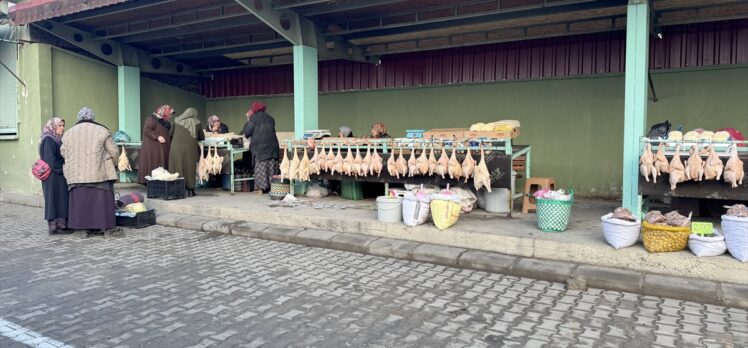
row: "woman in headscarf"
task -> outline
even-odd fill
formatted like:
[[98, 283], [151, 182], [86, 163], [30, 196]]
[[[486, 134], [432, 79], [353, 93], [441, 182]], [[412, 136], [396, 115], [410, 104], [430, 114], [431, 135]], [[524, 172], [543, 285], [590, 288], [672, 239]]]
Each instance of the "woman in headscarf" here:
[[64, 159], [60, 151], [62, 137], [65, 127], [65, 120], [55, 117], [48, 121], [42, 130], [40, 138], [39, 153], [40, 158], [48, 164], [51, 171], [49, 177], [42, 183], [45, 205], [45, 218], [48, 223], [48, 230], [49, 234], [67, 233], [68, 203], [68, 187], [63, 172]]
[[344, 125], [339, 127], [339, 137], [343, 138], [354, 137], [352, 130], [350, 127]]
[[387, 133], [387, 129], [383, 123], [376, 123], [372, 126], [371, 133], [371, 137], [374, 138], [390, 138], [390, 137]]
[[146, 118], [143, 129], [142, 141], [138, 156], [138, 182], [142, 184], [147, 184], [145, 177], [151, 175], [152, 170], [160, 167], [168, 169], [170, 147], [171, 141], [169, 136], [171, 126], [169, 119], [174, 112], [173, 108], [168, 105], [162, 105]]
[[254, 164], [254, 178], [256, 193], [261, 194], [269, 192], [271, 177], [276, 174], [278, 167], [278, 162], [280, 150], [275, 127], [275, 122], [272, 116], [266, 113], [266, 104], [259, 102], [253, 102], [250, 109], [246, 114], [248, 120], [244, 127], [242, 132], [246, 138], [251, 138], [249, 148]]
[[213, 115], [208, 118], [208, 124], [206, 127], [206, 132], [210, 132], [218, 134], [225, 134], [229, 132], [228, 127], [227, 125], [221, 122], [219, 117], [217, 115]]
[[198, 114], [195, 108], [190, 107], [182, 114], [175, 119], [174, 124], [170, 131], [171, 141], [171, 148], [169, 158], [169, 172], [174, 173], [179, 173], [181, 177], [184, 177], [188, 196], [194, 196], [196, 185], [196, 169], [199, 158], [199, 146], [198, 142], [204, 140], [204, 134], [197, 116]]
[[63, 135], [62, 140], [61, 153], [65, 161], [63, 169], [69, 190], [69, 205], [68, 228], [94, 231], [99, 230], [110, 230], [115, 228], [115, 207], [113, 183], [117, 179], [116, 168], [116, 161], [118, 157], [118, 150], [109, 131], [106, 127], [95, 122], [95, 116], [91, 108], [85, 107], [79, 111], [77, 116], [78, 122]]

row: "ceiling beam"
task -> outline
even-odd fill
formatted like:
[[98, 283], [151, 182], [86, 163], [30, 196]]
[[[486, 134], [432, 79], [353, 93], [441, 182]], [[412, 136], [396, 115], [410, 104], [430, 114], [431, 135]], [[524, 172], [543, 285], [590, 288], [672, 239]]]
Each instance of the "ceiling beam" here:
[[[96, 28], [94, 30], [95, 33], [105, 33], [97, 37], [98, 40], [105, 40], [117, 38], [122, 38], [134, 35], [151, 33], [167, 29], [183, 28], [184, 27], [199, 24], [205, 24], [233, 18], [242, 17], [246, 19], [249, 24], [258, 23], [260, 22], [250, 16], [247, 16], [246, 12], [227, 11], [227, 8], [236, 6], [233, 4], [227, 5], [213, 6], [184, 11], [177, 12], [166, 15], [149, 18], [143, 20]], [[216, 11], [218, 11], [218, 16], [201, 16], [202, 13]], [[158, 22], [167, 20], [169, 24], [152, 26], [152, 22]], [[192, 16], [191, 20], [183, 21], [177, 19], [185, 16]], [[131, 29], [131, 27], [145, 26], [143, 28]]]
[[181, 37], [190, 35], [199, 34], [210, 31], [224, 30], [256, 24], [262, 23], [250, 14], [244, 14], [244, 16], [240, 16], [233, 18], [225, 19], [216, 23], [203, 23], [204, 25], [191, 24], [185, 27], [181, 25], [171, 27], [157, 31], [131, 35], [125, 37], [121, 37], [118, 41], [125, 43], [142, 42], [147, 41], [160, 40], [177, 37]]
[[[629, 0], [577, 0], [573, 1], [561, 1], [550, 3], [546, 2], [536, 5], [513, 8], [508, 8], [459, 15], [459, 4], [454, 5], [454, 15], [432, 19], [421, 19], [424, 12], [432, 12], [430, 8], [422, 9], [411, 12], [414, 17], [412, 21], [387, 25], [383, 19], [391, 16], [382, 16], [379, 21], [380, 25], [345, 30], [334, 32], [329, 32], [328, 35], [333, 35], [347, 39], [354, 39], [375, 36], [383, 36], [446, 28], [457, 26], [470, 25], [534, 16], [539, 16], [558, 13], [591, 10], [626, 5]], [[341, 26], [345, 28], [351, 28], [350, 21]]]
[[361, 0], [357, 1], [350, 1], [342, 3], [332, 3], [325, 5], [317, 6], [310, 8], [296, 10], [299, 15], [307, 17], [326, 14], [336, 12], [342, 12], [355, 10], [403, 2], [408, 0]]
[[98, 8], [91, 10], [84, 11], [68, 15], [60, 18], [59, 23], [67, 24], [81, 21], [94, 19], [102, 17], [109, 16], [126, 12], [145, 9], [151, 7], [175, 2], [178, 0], [142, 0], [138, 1], [130, 1]]
[[273, 40], [269, 40], [232, 44], [225, 44], [227, 43], [202, 48], [178, 50], [165, 52], [158, 54], [152, 54], [157, 57], [172, 57], [176, 59], [190, 59], [208, 56], [223, 55], [248, 51], [270, 49], [284, 47], [289, 47], [290, 43], [286, 40], [282, 39], [275, 39]]
[[297, 0], [296, 2], [287, 3], [287, 4], [278, 5], [274, 5], [273, 8], [276, 9], [288, 9], [295, 8], [317, 4], [335, 2], [331, 0], [309, 0], [305, 1], [301, 0]]
[[138, 67], [141, 72], [186, 76], [199, 76], [190, 66], [168, 58], [163, 58], [152, 56], [148, 52], [111, 40], [106, 40], [102, 41], [96, 40], [93, 34], [67, 26], [67, 25], [47, 20], [32, 24], [39, 28], [84, 50], [116, 66], [131, 66]]
[[364, 50], [339, 37], [333, 36], [326, 38], [322, 29], [310, 20], [290, 10], [284, 9], [274, 9], [271, 0], [234, 0], [294, 45], [304, 45], [317, 48], [320, 57], [329, 57], [371, 63], [378, 63], [378, 57], [366, 56]]

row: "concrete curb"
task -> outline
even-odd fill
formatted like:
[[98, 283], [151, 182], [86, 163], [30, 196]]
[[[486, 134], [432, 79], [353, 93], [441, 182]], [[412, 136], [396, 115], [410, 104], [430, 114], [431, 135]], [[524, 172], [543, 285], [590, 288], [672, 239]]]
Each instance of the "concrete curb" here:
[[[582, 290], [589, 287], [657, 296], [689, 301], [748, 309], [748, 285], [672, 276], [576, 263], [510, 255], [500, 253], [380, 237], [303, 228], [261, 224], [227, 219], [219, 219], [190, 215], [166, 213], [157, 215], [157, 222], [161, 225], [208, 232], [214, 232], [339, 250], [423, 262], [557, 282], [566, 283], [568, 288]], [[40, 207], [38, 200], [14, 199], [12, 195], [0, 195], [0, 201], [15, 204]]]
[[[403, 240], [347, 233], [260, 224], [239, 221], [206, 219], [202, 224], [203, 230], [208, 226], [228, 226], [232, 235], [298, 244], [414, 261], [425, 262], [449, 266], [564, 283], [571, 289], [598, 288], [608, 290], [620, 291], [671, 298], [681, 300], [743, 308], [748, 309], [748, 285], [743, 285], [690, 278], [678, 277], [560, 261], [531, 258], [498, 253]], [[197, 226], [200, 220], [193, 220], [176, 214], [164, 214], [166, 221], [158, 220], [159, 224], [171, 226]]]

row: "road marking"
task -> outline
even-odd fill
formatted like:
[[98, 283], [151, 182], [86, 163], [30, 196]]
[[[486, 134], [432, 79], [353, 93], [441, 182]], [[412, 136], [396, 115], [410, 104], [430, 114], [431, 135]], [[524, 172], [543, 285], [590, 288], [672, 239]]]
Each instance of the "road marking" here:
[[71, 346], [50, 338], [41, 335], [41, 334], [0, 318], [0, 335], [8, 338], [12, 340], [32, 347], [47, 348], [74, 348]]

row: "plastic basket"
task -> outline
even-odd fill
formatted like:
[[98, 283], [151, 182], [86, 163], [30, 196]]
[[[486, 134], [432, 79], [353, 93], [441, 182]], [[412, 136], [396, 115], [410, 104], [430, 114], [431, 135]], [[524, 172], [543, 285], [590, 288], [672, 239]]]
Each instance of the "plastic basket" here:
[[566, 230], [570, 218], [574, 197], [574, 192], [570, 191], [571, 198], [567, 201], [543, 199], [540, 198], [536, 199], [536, 206], [537, 224], [539, 229], [546, 232], [562, 232]]
[[130, 227], [138, 229], [150, 226], [156, 224], [156, 218], [155, 209], [151, 209], [143, 212], [136, 213], [136, 216], [132, 217], [116, 215], [116, 225], [124, 227]]
[[289, 180], [285, 180], [281, 181], [279, 177], [277, 178], [271, 178], [271, 186], [269, 194], [271, 200], [282, 200], [286, 195], [290, 193], [290, 185]]
[[186, 195], [185, 178], [179, 178], [172, 181], [150, 180], [147, 184], [147, 198], [160, 198], [166, 200], [180, 199], [185, 198]]
[[684, 250], [688, 244], [689, 236], [691, 233], [690, 226], [680, 227], [653, 225], [643, 220], [642, 225], [642, 238], [645, 249], [650, 253], [661, 252], [672, 252]]

